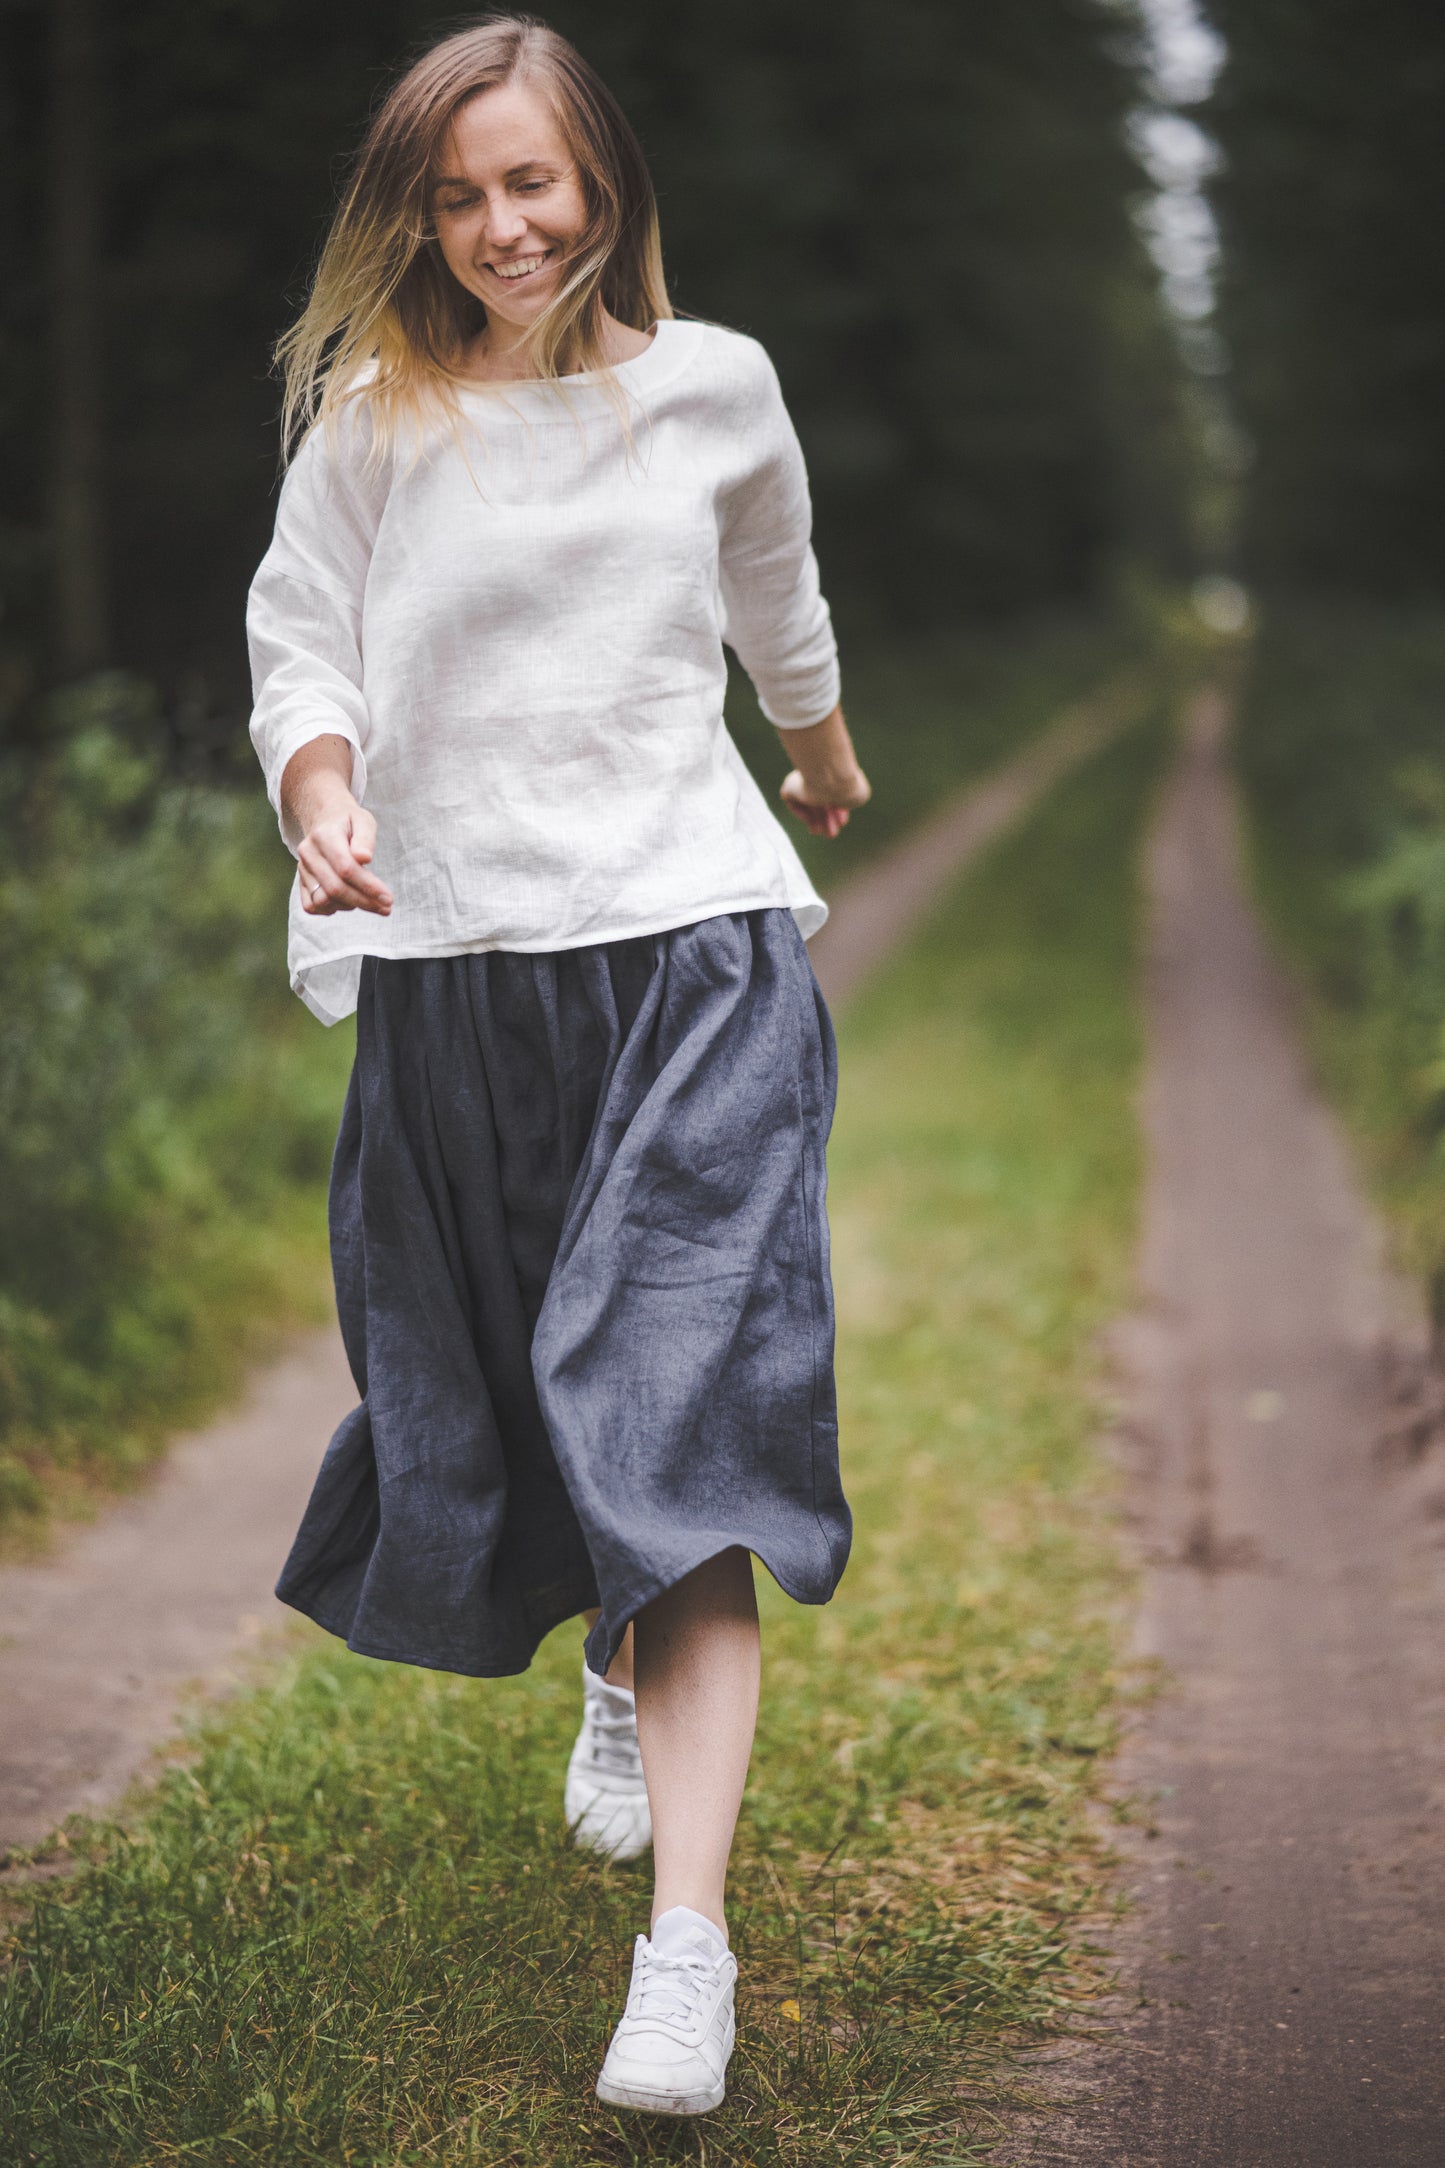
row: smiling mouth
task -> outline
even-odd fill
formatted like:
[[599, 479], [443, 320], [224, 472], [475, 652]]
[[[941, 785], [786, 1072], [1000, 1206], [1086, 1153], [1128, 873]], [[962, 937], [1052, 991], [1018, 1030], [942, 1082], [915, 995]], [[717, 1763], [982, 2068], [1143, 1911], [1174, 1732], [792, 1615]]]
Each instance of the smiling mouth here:
[[485, 266], [494, 275], [509, 283], [522, 281], [532, 276], [551, 260], [554, 251], [550, 250], [503, 262], [490, 262]]

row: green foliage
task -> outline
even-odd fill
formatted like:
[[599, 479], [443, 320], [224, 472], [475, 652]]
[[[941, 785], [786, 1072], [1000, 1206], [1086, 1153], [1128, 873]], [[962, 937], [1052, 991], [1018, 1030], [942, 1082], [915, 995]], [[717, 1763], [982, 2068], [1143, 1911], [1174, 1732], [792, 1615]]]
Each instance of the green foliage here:
[[1445, 759], [1439, 722], [1445, 699], [1445, 616], [1435, 612], [1278, 603], [1269, 611], [1246, 679], [1240, 749], [1262, 892], [1292, 954], [1316, 990], [1315, 1037], [1324, 1071], [1365, 1132], [1377, 1176], [1402, 1228], [1408, 1262], [1431, 1279], [1445, 1305]]
[[647, 1902], [645, 1866], [604, 1868], [567, 1848], [559, 1827], [562, 1772], [579, 1705], [579, 1632], [561, 1629], [525, 1678], [481, 1683], [356, 1659], [306, 1628], [293, 1661], [210, 1721], [196, 1752], [125, 1833], [73, 1831], [94, 1866], [16, 1911], [0, 1992], [0, 2131], [15, 2168], [170, 2163], [593, 2168], [646, 2160], [707, 2161], [719, 2168], [941, 2168], [983, 2158], [1007, 2084], [998, 2042], [1053, 2025], [1091, 1985], [1084, 1922], [1100, 1901], [1099, 1847], [1085, 1809], [1111, 1732], [1119, 1578], [1094, 1440], [1100, 1327], [1128, 1292], [1136, 1178], [1133, 847], [1159, 760], [1160, 733], [1138, 733], [1077, 777], [961, 884], [909, 958], [846, 1020], [832, 1182], [847, 1480], [858, 1520], [855, 1555], [833, 1604], [804, 1610], [764, 1583], [765, 1699], [735, 1873], [730, 1923], [742, 1965], [740, 2041], [724, 2111], [700, 2125], [654, 2126], [599, 2110], [591, 2089]]
[[1246, 498], [1247, 548], [1253, 571], [1264, 581], [1322, 585], [1380, 597], [1440, 599], [1445, 589], [1445, 411], [1438, 381], [1445, 336], [1445, 254], [1433, 243], [1431, 213], [1445, 180], [1445, 139], [1439, 123], [1445, 88], [1445, 13], [1412, 0], [1210, 0], [1209, 11], [1227, 38], [1230, 57], [1204, 121], [1223, 146], [1226, 166], [1214, 189], [1225, 249], [1224, 324], [1237, 360], [1232, 395], [1258, 451]]
[[[303, 1058], [284, 973], [286, 861], [265, 799], [166, 781], [149, 696], [134, 680], [110, 677], [84, 682], [50, 704], [48, 742], [6, 762], [0, 909], [0, 1474], [0, 1507], [37, 1507], [44, 1465], [125, 1467], [152, 1449], [156, 1422], [183, 1412], [205, 1382], [224, 1391], [246, 1342], [243, 1311], [314, 1311], [321, 1284], [316, 1197], [328, 1164], [344, 1047], [324, 1062]], [[282, 1293], [282, 1259], [266, 1248], [285, 1222], [296, 1250], [297, 1292]]]

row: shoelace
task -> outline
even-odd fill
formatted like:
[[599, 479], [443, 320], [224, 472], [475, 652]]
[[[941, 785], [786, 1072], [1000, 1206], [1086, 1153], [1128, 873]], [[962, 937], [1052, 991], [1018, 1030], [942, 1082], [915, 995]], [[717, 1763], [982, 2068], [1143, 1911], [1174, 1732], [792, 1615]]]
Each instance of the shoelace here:
[[628, 1775], [637, 1773], [640, 1766], [634, 1712], [624, 1707], [620, 1708], [605, 1701], [599, 1696], [589, 1701], [588, 1712], [592, 1759], [614, 1773]]
[[666, 2023], [685, 2023], [693, 2018], [704, 1985], [716, 1976], [715, 1964], [704, 1955], [691, 1953], [665, 1954], [646, 1944], [632, 1993], [632, 2015]]

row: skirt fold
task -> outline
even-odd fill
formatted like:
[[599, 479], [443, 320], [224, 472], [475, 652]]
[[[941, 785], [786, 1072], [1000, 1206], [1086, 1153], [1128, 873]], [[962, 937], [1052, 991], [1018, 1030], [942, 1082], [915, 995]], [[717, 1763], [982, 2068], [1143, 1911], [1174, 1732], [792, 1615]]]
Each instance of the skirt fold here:
[[759, 909], [620, 943], [540, 955], [506, 952], [364, 963], [356, 1060], [332, 1167], [331, 1228], [338, 1310], [361, 1404], [334, 1435], [276, 1593], [367, 1654], [483, 1676], [522, 1670], [550, 1628], [594, 1603], [602, 1614], [586, 1645], [589, 1664], [605, 1671], [634, 1612], [710, 1555], [744, 1544], [799, 1601], [827, 1601], [846, 1562], [851, 1526], [838, 1472], [824, 1155], [837, 1078], [831, 1025], [791, 912]]

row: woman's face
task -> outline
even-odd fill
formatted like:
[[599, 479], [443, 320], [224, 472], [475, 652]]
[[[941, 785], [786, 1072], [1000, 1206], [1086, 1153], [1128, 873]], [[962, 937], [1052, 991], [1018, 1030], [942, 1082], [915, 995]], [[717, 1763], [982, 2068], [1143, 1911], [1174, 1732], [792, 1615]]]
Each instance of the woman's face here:
[[534, 88], [517, 81], [481, 90], [459, 109], [442, 144], [437, 176], [432, 185], [432, 211], [439, 244], [448, 267], [465, 288], [484, 302], [489, 317], [525, 332], [557, 292], [566, 259], [583, 236], [588, 218], [580, 178], [549, 104]]

